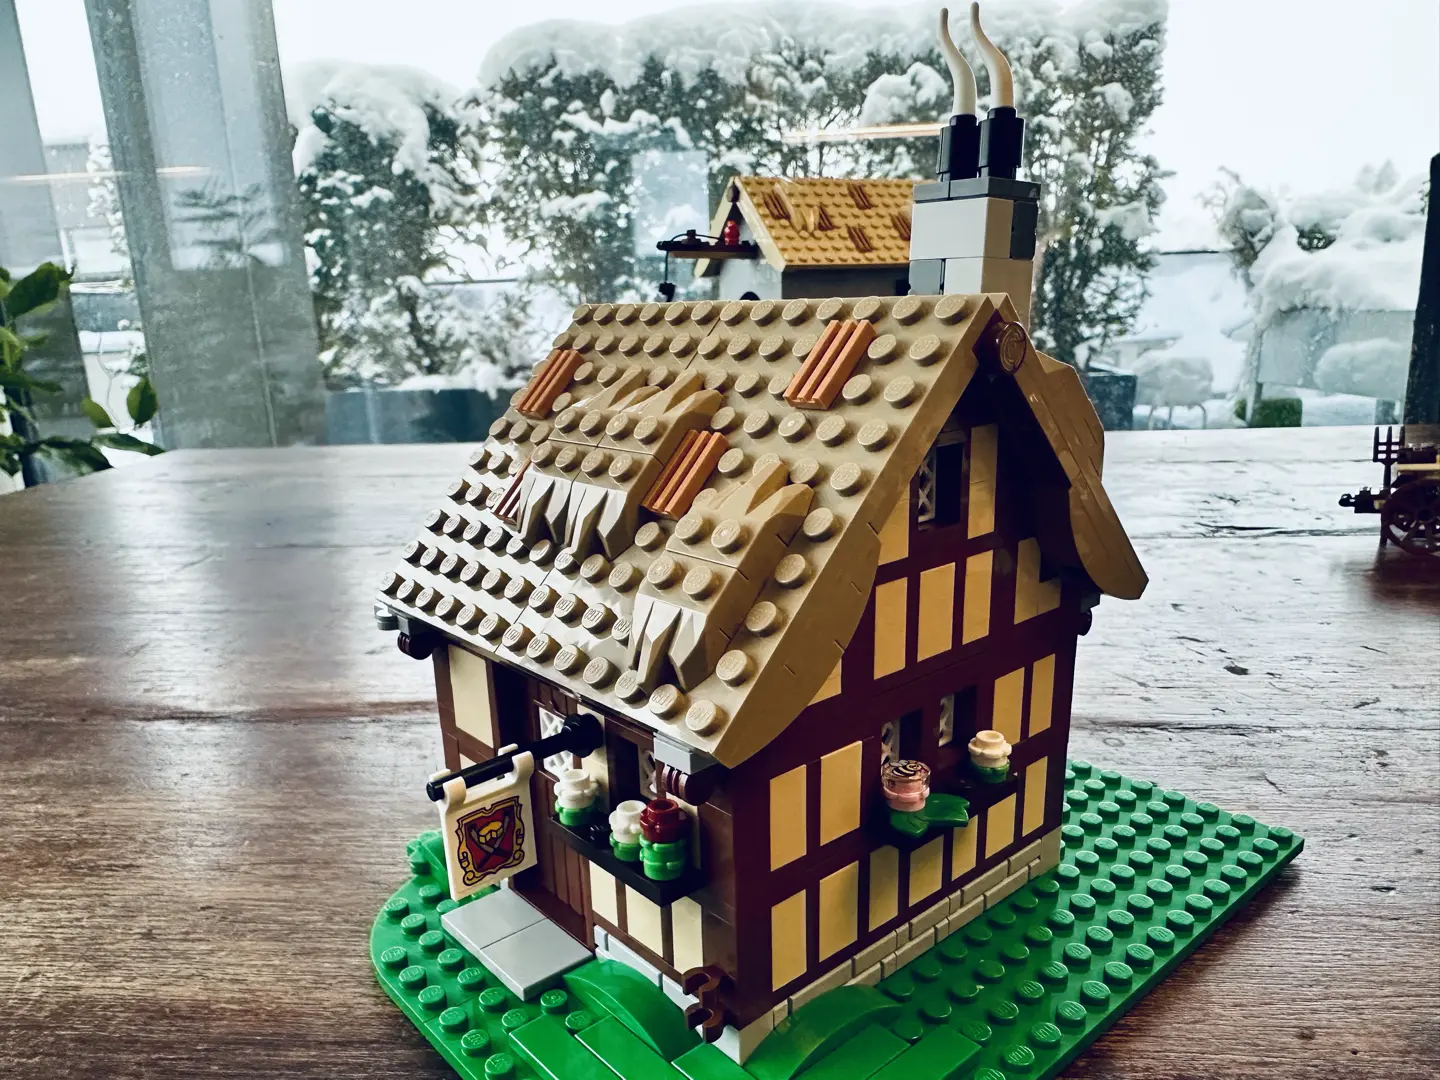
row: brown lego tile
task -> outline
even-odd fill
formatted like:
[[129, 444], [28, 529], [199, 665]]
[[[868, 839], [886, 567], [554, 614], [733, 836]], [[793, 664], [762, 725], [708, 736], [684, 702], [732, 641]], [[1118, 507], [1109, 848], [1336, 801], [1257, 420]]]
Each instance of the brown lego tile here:
[[535, 419], [542, 419], [549, 414], [551, 407], [568, 385], [575, 371], [583, 361], [581, 355], [573, 349], [558, 348], [550, 354], [545, 363], [526, 387], [515, 407], [521, 415]]

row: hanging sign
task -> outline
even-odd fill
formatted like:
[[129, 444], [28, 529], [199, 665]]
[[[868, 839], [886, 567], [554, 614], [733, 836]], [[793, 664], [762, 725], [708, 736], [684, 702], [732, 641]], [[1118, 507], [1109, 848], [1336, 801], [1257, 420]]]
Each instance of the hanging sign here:
[[455, 777], [444, 784], [440, 811], [445, 848], [447, 874], [451, 897], [457, 901], [537, 864], [535, 838], [529, 794], [529, 782], [533, 768], [533, 756], [528, 752], [515, 755], [512, 772], [467, 789], [463, 778]]

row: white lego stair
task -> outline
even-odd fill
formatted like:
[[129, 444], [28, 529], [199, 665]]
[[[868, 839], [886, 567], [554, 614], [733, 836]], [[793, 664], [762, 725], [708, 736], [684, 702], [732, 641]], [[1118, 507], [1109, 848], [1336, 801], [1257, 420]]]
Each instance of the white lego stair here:
[[490, 894], [476, 899], [444, 914], [441, 919], [443, 930], [522, 1000], [529, 1000], [555, 984], [565, 972], [590, 959], [592, 953], [510, 888], [503, 887]]

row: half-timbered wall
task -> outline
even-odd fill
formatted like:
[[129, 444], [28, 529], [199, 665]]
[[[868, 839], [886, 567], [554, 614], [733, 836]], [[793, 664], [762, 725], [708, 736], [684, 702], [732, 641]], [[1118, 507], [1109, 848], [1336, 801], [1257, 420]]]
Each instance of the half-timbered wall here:
[[[731, 776], [739, 889], [726, 931], [734, 934], [738, 976], [732, 1009], [742, 1025], [981, 876], [1058, 823], [1083, 582], [1047, 574], [1021, 492], [1024, 477], [1019, 460], [1007, 457], [1003, 434], [971, 403], [944, 432], [904, 500], [881, 533], [881, 562], [870, 604], [836, 671], [801, 717]], [[937, 786], [968, 761], [967, 742], [982, 728], [999, 729], [1013, 745], [1010, 777], [1002, 784], [974, 790], [970, 825], [936, 834], [918, 846], [895, 843], [878, 782], [884, 756], [915, 757], [931, 765]]]

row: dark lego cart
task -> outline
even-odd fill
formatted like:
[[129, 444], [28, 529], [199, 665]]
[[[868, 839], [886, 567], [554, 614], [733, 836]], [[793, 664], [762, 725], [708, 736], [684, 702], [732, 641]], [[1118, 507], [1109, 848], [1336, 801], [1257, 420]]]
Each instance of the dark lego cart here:
[[1386, 427], [1383, 439], [1379, 427], [1374, 432], [1373, 460], [1384, 466], [1383, 487], [1378, 493], [1364, 486], [1358, 493], [1342, 495], [1338, 503], [1359, 513], [1377, 513], [1381, 515], [1381, 545], [1391, 542], [1410, 554], [1440, 558], [1440, 424], [1411, 424], [1400, 427], [1398, 437], [1392, 427]]

